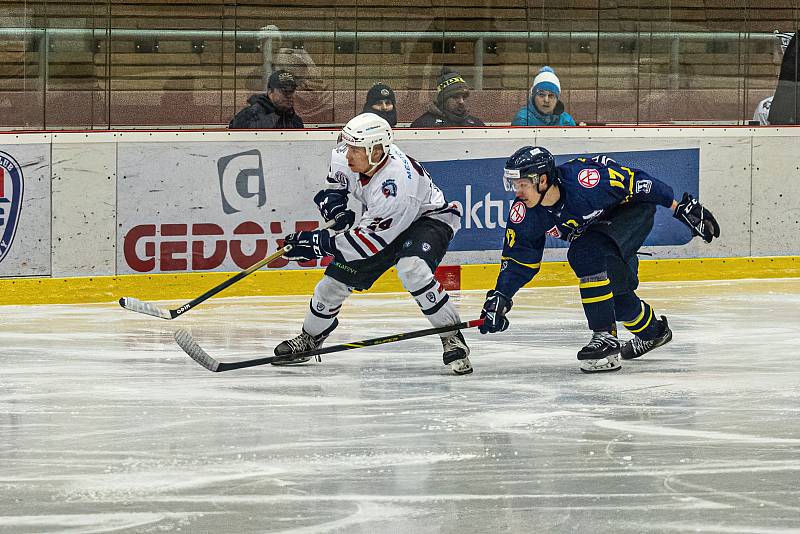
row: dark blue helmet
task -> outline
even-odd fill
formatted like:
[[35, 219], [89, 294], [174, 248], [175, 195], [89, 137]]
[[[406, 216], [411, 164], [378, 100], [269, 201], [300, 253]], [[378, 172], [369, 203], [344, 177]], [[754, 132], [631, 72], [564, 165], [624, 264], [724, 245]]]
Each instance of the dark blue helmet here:
[[506, 162], [504, 167], [504, 183], [507, 190], [513, 190], [512, 180], [522, 178], [528, 178], [538, 184], [538, 176], [542, 174], [546, 174], [551, 184], [557, 181], [555, 160], [551, 153], [544, 148], [540, 147], [525, 146], [516, 151]]

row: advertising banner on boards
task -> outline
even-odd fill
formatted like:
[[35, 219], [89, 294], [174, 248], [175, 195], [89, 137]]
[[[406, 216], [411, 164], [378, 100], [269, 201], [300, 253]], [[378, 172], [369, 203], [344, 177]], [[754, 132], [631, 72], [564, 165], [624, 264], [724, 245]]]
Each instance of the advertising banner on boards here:
[[[507, 157], [500, 158], [429, 161], [422, 163], [443, 191], [447, 199], [458, 202], [462, 208], [462, 227], [451, 244], [450, 251], [467, 251], [486, 250], [488, 242], [498, 249], [502, 247], [506, 218], [514, 197], [513, 193], [505, 191], [502, 181], [503, 167]], [[644, 170], [654, 177], [672, 186], [678, 197], [685, 191], [697, 197], [699, 188], [699, 148], [618, 152], [606, 152], [605, 155], [625, 166]], [[690, 242], [691, 234], [687, 227], [672, 217], [668, 209], [658, 209], [655, 224], [645, 244], [650, 246], [681, 245]], [[593, 157], [598, 154], [554, 154], [557, 165], [579, 156]], [[548, 236], [546, 247], [567, 247], [567, 242]]]
[[[117, 271], [121, 274], [136, 273], [204, 271], [235, 271], [245, 269], [278, 249], [285, 235], [292, 232], [317, 228], [321, 219], [311, 198], [323, 186], [331, 144], [316, 142], [268, 142], [238, 143], [190, 142], [186, 143], [120, 143], [118, 153]], [[280, 259], [270, 264], [273, 268], [287, 266], [288, 261]], [[317, 261], [304, 263], [300, 267], [318, 267]]]
[[[118, 186], [117, 267], [119, 274], [218, 270], [233, 271], [244, 269], [276, 250], [287, 233], [319, 227], [320, 217], [311, 197], [324, 186], [332, 145], [329, 141], [308, 140], [292, 142], [255, 141], [246, 143], [207, 142], [165, 143], [118, 143]], [[462, 228], [451, 243], [451, 251], [481, 251], [501, 249], [507, 213], [514, 195], [504, 190], [501, 180], [506, 153], [492, 158], [464, 159], [463, 154], [447, 154], [444, 149], [439, 160], [422, 162], [448, 200], [458, 202], [463, 210]], [[671, 185], [677, 193], [687, 191], [696, 195], [699, 189], [699, 148], [688, 148], [604, 153], [626, 166], [642, 169]], [[667, 210], [659, 210], [655, 227], [646, 245], [682, 245], [690, 240], [689, 230], [671, 218]], [[298, 268], [284, 260], [277, 260], [270, 267]], [[580, 154], [555, 154], [558, 164]], [[548, 247], [564, 247], [566, 243], [548, 237]], [[320, 267], [328, 262], [307, 262], [298, 267]]]
[[18, 145], [0, 145], [0, 277], [25, 276], [41, 276], [50, 274], [50, 235], [51, 219], [50, 196], [50, 156], [49, 144], [20, 144]]

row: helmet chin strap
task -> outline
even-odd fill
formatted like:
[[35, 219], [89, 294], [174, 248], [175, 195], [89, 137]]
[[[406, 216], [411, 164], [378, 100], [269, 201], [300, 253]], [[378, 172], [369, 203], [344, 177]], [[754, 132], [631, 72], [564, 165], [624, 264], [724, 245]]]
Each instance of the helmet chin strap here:
[[384, 151], [383, 157], [377, 162], [372, 162], [372, 155], [374, 151], [375, 146], [380, 146], [378, 145], [373, 145], [372, 149], [368, 152], [368, 163], [372, 166], [363, 174], [371, 175], [374, 171], [388, 156], [388, 151]]
[[536, 184], [536, 188], [538, 193], [539, 193], [539, 198], [535, 206], [537, 206], [541, 205], [541, 203], [544, 197], [550, 189], [552, 187], [552, 183], [549, 179], [549, 176], [548, 179], [548, 184], [544, 192], [539, 192], [539, 184], [541, 179], [539, 176], [539, 179]]

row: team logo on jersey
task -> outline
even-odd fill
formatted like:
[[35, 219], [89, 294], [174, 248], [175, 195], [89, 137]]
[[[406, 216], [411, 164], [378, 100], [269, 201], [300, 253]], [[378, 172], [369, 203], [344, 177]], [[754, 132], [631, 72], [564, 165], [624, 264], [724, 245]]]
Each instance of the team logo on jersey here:
[[521, 223], [524, 219], [526, 214], [526, 207], [524, 203], [520, 201], [515, 202], [510, 211], [509, 220], [513, 223], [517, 224]]
[[23, 174], [20, 166], [8, 153], [0, 152], [0, 262], [4, 258], [10, 249], [20, 220], [20, 213], [22, 205], [24, 187]]
[[434, 303], [436, 302], [436, 294], [432, 291], [430, 291], [426, 293], [426, 298], [429, 302]]
[[636, 193], [644, 193], [646, 194], [651, 192], [652, 186], [652, 180], [640, 180], [636, 182]]
[[551, 229], [547, 230], [546, 234], [551, 236], [555, 238], [561, 238], [562, 234], [558, 228], [556, 227], [558, 226], [553, 226]]
[[425, 242], [423, 242], [421, 246], [421, 247], [424, 252], [428, 252], [431, 250], [431, 246], [429, 243]]
[[381, 186], [384, 196], [388, 198], [389, 196], [396, 197], [397, 195], [397, 185], [393, 179], [385, 180]]
[[599, 183], [600, 179], [600, 174], [598, 170], [594, 169], [582, 169], [578, 175], [578, 181], [583, 187], [588, 188], [593, 188]]
[[408, 248], [412, 246], [413, 242], [412, 240], [408, 240], [404, 242], [403, 247], [404, 248]]
[[508, 266], [508, 262], [509, 261], [505, 260], [501, 262], [501, 264], [500, 271], [504, 271]]
[[318, 311], [322, 311], [325, 309], [325, 305], [323, 303], [319, 302], [316, 305], [317, 312]]

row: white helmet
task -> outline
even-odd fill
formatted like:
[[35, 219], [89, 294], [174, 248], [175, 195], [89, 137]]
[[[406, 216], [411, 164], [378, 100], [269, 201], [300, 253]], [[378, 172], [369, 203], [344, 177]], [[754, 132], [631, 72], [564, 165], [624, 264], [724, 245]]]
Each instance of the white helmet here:
[[[341, 137], [343, 142], [348, 145], [365, 148], [371, 168], [370, 171], [382, 162], [388, 155], [389, 147], [393, 140], [393, 135], [391, 127], [388, 122], [379, 116], [373, 113], [362, 113], [353, 118], [343, 127]], [[381, 146], [385, 155], [377, 162], [372, 162], [372, 154], [375, 146]]]

